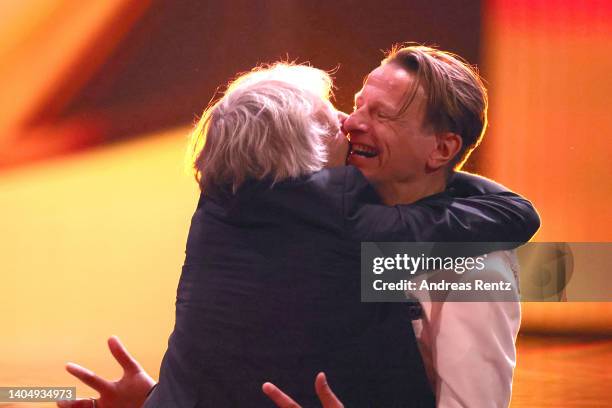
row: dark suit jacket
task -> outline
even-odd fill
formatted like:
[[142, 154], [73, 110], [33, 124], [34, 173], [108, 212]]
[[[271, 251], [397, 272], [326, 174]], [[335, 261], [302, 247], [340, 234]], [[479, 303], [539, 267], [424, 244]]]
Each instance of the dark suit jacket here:
[[429, 197], [411, 205], [390, 207], [380, 205], [379, 198], [358, 169], [347, 166], [273, 184], [267, 181], [247, 181], [236, 194], [202, 194], [192, 221], [187, 244], [186, 257], [177, 291], [175, 327], [160, 369], [160, 381], [148, 398], [145, 407], [269, 407], [274, 405], [262, 394], [261, 385], [266, 381], [272, 381], [305, 407], [319, 406], [312, 386], [317, 372], [325, 371], [334, 390], [348, 407], [433, 407], [435, 403], [414, 337], [407, 304], [360, 302], [360, 241], [500, 241], [526, 242], [539, 227], [539, 219], [529, 202], [489, 181], [459, 174], [446, 192]]

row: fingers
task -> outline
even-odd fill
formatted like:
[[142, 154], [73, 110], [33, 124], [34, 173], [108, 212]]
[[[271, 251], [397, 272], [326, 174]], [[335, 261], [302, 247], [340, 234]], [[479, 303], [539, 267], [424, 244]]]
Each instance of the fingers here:
[[79, 399], [77, 400], [63, 400], [57, 401], [57, 406], [60, 408], [91, 408], [94, 406], [92, 400], [90, 399]]
[[[84, 383], [97, 391], [101, 394], [104, 394], [112, 390], [112, 386], [110, 382], [105, 380], [89, 370], [74, 363], [67, 363], [65, 369], [71, 374], [76, 377]], [[80, 408], [80, 404], [78, 407]]]
[[111, 336], [108, 340], [108, 345], [111, 352], [118, 363], [119, 363], [126, 373], [131, 374], [139, 373], [142, 369], [138, 362], [131, 356], [127, 350], [120, 341], [117, 336]]
[[322, 404], [322, 408], [343, 408], [343, 405], [338, 399], [329, 386], [327, 382], [325, 374], [322, 372], [317, 375], [315, 382], [315, 390]]
[[272, 383], [267, 382], [262, 385], [262, 390], [266, 396], [272, 400], [279, 408], [302, 408], [297, 403]]

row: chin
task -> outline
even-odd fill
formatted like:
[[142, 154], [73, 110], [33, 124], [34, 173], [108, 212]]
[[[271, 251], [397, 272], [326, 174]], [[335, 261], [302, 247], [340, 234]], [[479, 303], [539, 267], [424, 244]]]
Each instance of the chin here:
[[370, 183], [374, 183], [376, 178], [375, 176], [375, 172], [371, 171], [373, 170], [366, 167], [353, 164], [353, 165], [359, 169]]

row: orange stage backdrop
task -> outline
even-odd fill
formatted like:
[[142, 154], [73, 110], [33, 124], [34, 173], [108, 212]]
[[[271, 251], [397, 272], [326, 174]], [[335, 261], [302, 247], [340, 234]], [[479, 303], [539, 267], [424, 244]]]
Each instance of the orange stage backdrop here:
[[[0, 384], [63, 385], [76, 383], [62, 368], [65, 361], [77, 361], [110, 378], [121, 373], [106, 350], [105, 337], [117, 333], [150, 373], [155, 376], [173, 323], [174, 299], [190, 217], [197, 203], [197, 185], [183, 170], [183, 157], [188, 127], [155, 134], [133, 141], [0, 171], [0, 272], [2, 279], [0, 309], [3, 325], [0, 340]], [[481, 171], [531, 198], [541, 212], [544, 223], [536, 241], [607, 241], [612, 239], [610, 209], [612, 170], [609, 137], [612, 130], [612, 118], [608, 113], [612, 66], [611, 32], [612, 6], [606, 1], [512, 1], [492, 0], [484, 3], [483, 71], [491, 93], [490, 128], [478, 156]], [[102, 59], [142, 10], [127, 5], [148, 2], [29, 0], [25, 2], [5, 2], [0, 5], [0, 17], [14, 23], [0, 26], [0, 87], [0, 157], [11, 147], [19, 146], [18, 157], [36, 156], [36, 150], [53, 151], [53, 146], [85, 133], [82, 128], [54, 126], [32, 129], [32, 121], [47, 104], [61, 103], [97, 68], [95, 64], [74, 68], [83, 47], [98, 38], [107, 38], [93, 57]], [[524, 331], [584, 333], [611, 332], [612, 304], [525, 304]], [[78, 396], [95, 395], [91, 390], [79, 385]], [[110, 20], [116, 28], [103, 34]], [[45, 66], [45, 70], [32, 69], [34, 65]]]
[[[492, 0], [487, 2], [484, 12], [484, 61], [483, 72], [490, 90], [490, 126], [478, 156], [483, 173], [507, 185], [531, 199], [540, 212], [543, 222], [535, 241], [612, 241], [612, 212], [609, 207], [612, 196], [612, 117], [610, 113], [612, 58], [612, 3], [604, 1], [540, 0]], [[593, 303], [589, 304], [525, 304], [523, 330], [591, 332], [601, 330], [612, 331], [612, 304]]]

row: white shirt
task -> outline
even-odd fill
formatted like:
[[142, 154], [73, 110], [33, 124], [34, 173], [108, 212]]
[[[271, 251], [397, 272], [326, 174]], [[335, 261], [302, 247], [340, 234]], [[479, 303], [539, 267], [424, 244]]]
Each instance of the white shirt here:
[[413, 326], [426, 369], [435, 394], [438, 408], [448, 408], [463, 407], [471, 408], [498, 407], [507, 407], [511, 397], [513, 371], [516, 364], [516, 354], [515, 343], [520, 325], [520, 304], [518, 294], [518, 264], [515, 251], [499, 251], [488, 254], [483, 271], [478, 272], [486, 281], [514, 281], [511, 297], [515, 301], [497, 302], [436, 302], [428, 301], [426, 294], [416, 294], [423, 308], [423, 319], [413, 321]]

